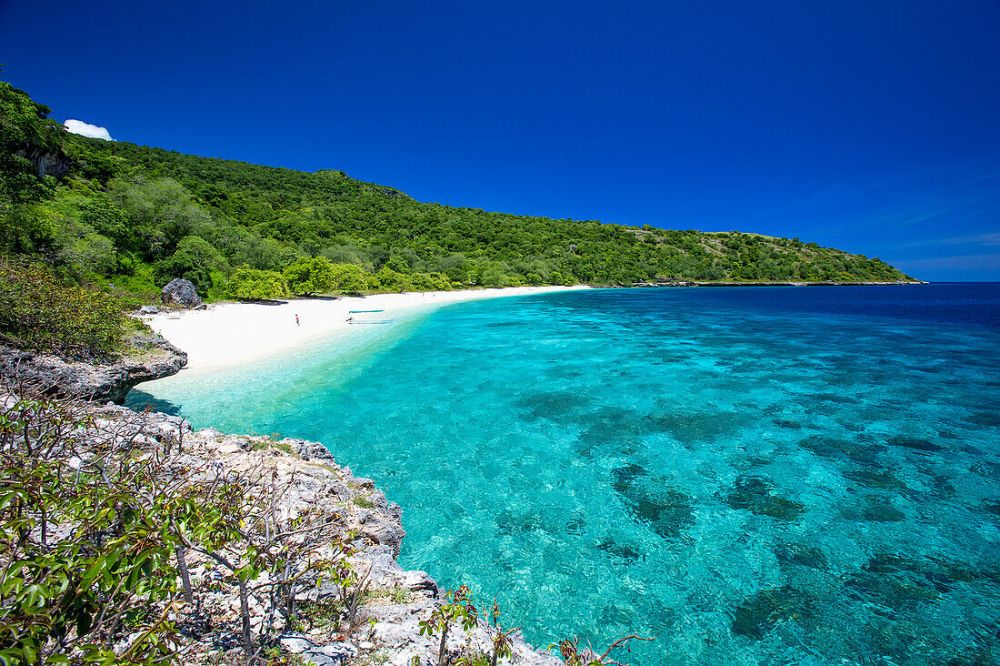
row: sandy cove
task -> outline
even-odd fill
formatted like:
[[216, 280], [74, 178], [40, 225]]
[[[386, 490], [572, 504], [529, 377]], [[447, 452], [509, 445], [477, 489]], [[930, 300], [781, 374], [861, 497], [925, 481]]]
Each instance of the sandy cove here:
[[210, 305], [206, 310], [190, 311], [166, 311], [144, 318], [151, 328], [188, 354], [187, 372], [201, 372], [236, 366], [273, 355], [334, 334], [358, 336], [372, 333], [373, 326], [347, 324], [350, 310], [384, 309], [384, 316], [395, 319], [410, 318], [448, 304], [483, 299], [527, 295], [586, 288], [587, 287], [528, 287], [391, 294], [378, 294], [365, 297], [346, 297], [335, 300], [309, 299], [296, 299], [280, 305], [225, 303]]

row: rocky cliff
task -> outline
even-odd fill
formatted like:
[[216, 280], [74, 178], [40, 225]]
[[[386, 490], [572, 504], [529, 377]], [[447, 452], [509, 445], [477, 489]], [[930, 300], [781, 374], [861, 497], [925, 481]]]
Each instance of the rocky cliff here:
[[[403, 570], [396, 561], [404, 534], [400, 507], [388, 501], [371, 480], [354, 476], [349, 468], [339, 466], [323, 445], [302, 440], [230, 435], [210, 429], [194, 431], [182, 418], [156, 413], [137, 413], [120, 406], [108, 405], [93, 410], [97, 427], [134, 440], [138, 431], [151, 440], [170, 438], [183, 444], [182, 466], [193, 470], [207, 462], [225, 468], [227, 474], [241, 475], [249, 471], [272, 484], [289, 484], [274, 510], [291, 515], [301, 515], [318, 507], [325, 509], [330, 521], [336, 521], [338, 534], [348, 535], [357, 550], [352, 559], [354, 570], [366, 572], [367, 588], [358, 614], [357, 631], [345, 630], [342, 623], [324, 623], [323, 619], [303, 612], [303, 622], [295, 626], [277, 626], [277, 642], [283, 652], [295, 654], [319, 666], [338, 664], [391, 664], [397, 666], [438, 663], [438, 638], [420, 635], [419, 621], [427, 620], [443, 598], [437, 584], [426, 572]], [[225, 650], [234, 648], [239, 630], [239, 599], [234, 585], [218, 578], [209, 562], [193, 560], [189, 568], [193, 588], [201, 590], [198, 602], [204, 622], [199, 627], [180, 624], [190, 643], [184, 647], [185, 662], [209, 662]], [[466, 632], [455, 626], [450, 633], [447, 645], [450, 657], [488, 654], [490, 641], [486, 625], [481, 622]], [[539, 666], [563, 663], [552, 656], [535, 650], [515, 635], [510, 658], [500, 662]], [[337, 603], [337, 587], [332, 583], [319, 583], [299, 600], [303, 605], [321, 609], [325, 603]], [[268, 601], [263, 592], [260, 597], [251, 594], [250, 604], [252, 631], [257, 634], [265, 622], [273, 622], [267, 611]], [[266, 574], [255, 582], [257, 590], [267, 590]]]
[[[439, 637], [421, 635], [421, 626], [443, 602], [442, 590], [426, 572], [403, 570], [397, 561], [404, 532], [400, 507], [389, 502], [371, 480], [355, 477], [349, 468], [339, 466], [322, 444], [298, 440], [224, 434], [210, 429], [195, 431], [180, 417], [153, 412], [136, 412], [115, 404], [137, 383], [177, 373], [186, 364], [186, 356], [161, 338], [144, 337], [132, 355], [112, 363], [90, 364], [0, 346], [0, 365], [6, 389], [0, 391], [0, 403], [9, 404], [17, 387], [31, 386], [48, 394], [93, 401], [64, 400], [83, 412], [85, 427], [76, 434], [90, 448], [129, 451], [128, 456], [169, 456], [165, 480], [172, 486], [201, 483], [208, 469], [220, 479], [239, 478], [250, 481], [246, 492], [253, 502], [272, 502], [270, 511], [290, 518], [309, 515], [313, 525], [321, 524], [333, 543], [348, 543], [352, 571], [364, 573], [354, 584], [360, 602], [355, 619], [345, 625], [343, 586], [320, 578], [296, 599], [301, 609], [294, 621], [276, 615], [268, 590], [280, 583], [270, 580], [266, 571], [253, 580], [249, 597], [249, 627], [245, 627], [239, 590], [232, 577], [222, 576], [211, 560], [194, 554], [178, 572], [186, 568], [195, 597], [176, 609], [174, 619], [184, 640], [178, 647], [178, 663], [239, 663], [241, 632], [267, 638], [284, 655], [279, 663], [347, 664], [438, 665]], [[492, 629], [481, 619], [469, 631], [453, 626], [446, 643], [449, 664], [461, 656], [478, 661], [490, 652]], [[508, 663], [540, 666], [563, 663], [551, 655], [535, 650], [514, 633]]]
[[5, 376], [17, 376], [20, 381], [41, 387], [46, 393], [67, 397], [77, 397], [100, 402], [110, 401], [121, 403], [131, 388], [140, 383], [174, 375], [187, 364], [187, 355], [170, 344], [163, 338], [155, 334], [143, 333], [132, 337], [129, 352], [112, 360], [86, 362], [66, 359], [50, 354], [22, 350], [0, 344], [0, 372]]

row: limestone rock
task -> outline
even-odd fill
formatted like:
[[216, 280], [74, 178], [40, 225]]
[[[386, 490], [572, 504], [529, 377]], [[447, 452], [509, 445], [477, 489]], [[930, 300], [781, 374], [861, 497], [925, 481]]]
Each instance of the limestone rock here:
[[[370, 479], [356, 478], [347, 467], [339, 466], [323, 445], [297, 440], [226, 434], [209, 429], [195, 431], [180, 417], [153, 412], [138, 413], [117, 405], [89, 406], [95, 425], [95, 443], [105, 444], [121, 437], [138, 446], [152, 446], [166, 442], [177, 443], [177, 467], [202, 470], [207, 464], [235, 474], [244, 474], [286, 486], [272, 509], [289, 517], [318, 508], [327, 508], [326, 520], [333, 522], [340, 537], [353, 537], [358, 551], [350, 557], [353, 570], [365, 575], [370, 587], [358, 614], [358, 625], [352, 628], [310, 620], [307, 612], [302, 623], [290, 625], [279, 616], [269, 615], [267, 591], [272, 581], [266, 569], [254, 579], [248, 602], [251, 630], [255, 634], [270, 626], [284, 655], [297, 654], [306, 662], [321, 666], [372, 663], [406, 666], [437, 663], [438, 638], [421, 635], [419, 621], [428, 619], [444, 596], [428, 573], [403, 570], [396, 560], [404, 533], [400, 508], [389, 501]], [[239, 653], [240, 600], [234, 581], [192, 551], [187, 567], [198, 595], [197, 613], [180, 615], [186, 663], [229, 663], [221, 652]], [[487, 628], [481, 620], [469, 631], [456, 630], [449, 635], [447, 647], [451, 657], [487, 653], [491, 641]], [[558, 666], [561, 661], [528, 645], [519, 634], [513, 635], [512, 655], [505, 665]], [[308, 609], [306, 602], [336, 607], [338, 589], [335, 580], [317, 578], [315, 585], [303, 590], [297, 599], [301, 609]]]
[[0, 345], [0, 371], [6, 377], [17, 377], [19, 381], [38, 385], [46, 393], [67, 397], [79, 397], [100, 402], [112, 401], [120, 404], [132, 387], [140, 383], [173, 375], [187, 364], [187, 355], [171, 345], [163, 338], [154, 334], [140, 334], [131, 339], [131, 351], [119, 358], [109, 360], [88, 362], [68, 360], [51, 354], [33, 352]]

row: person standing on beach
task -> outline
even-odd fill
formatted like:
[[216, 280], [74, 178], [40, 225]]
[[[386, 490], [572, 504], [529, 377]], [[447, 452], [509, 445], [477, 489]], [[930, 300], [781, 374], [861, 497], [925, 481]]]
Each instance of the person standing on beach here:
[[297, 326], [300, 326], [300, 322], [299, 315], [297, 314], [295, 314], [295, 321]]

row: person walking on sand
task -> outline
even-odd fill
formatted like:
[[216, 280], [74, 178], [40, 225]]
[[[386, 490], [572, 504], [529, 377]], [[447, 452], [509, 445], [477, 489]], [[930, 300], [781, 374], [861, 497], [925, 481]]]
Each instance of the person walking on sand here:
[[300, 319], [298, 314], [295, 314], [295, 320], [297, 327], [300, 326]]

